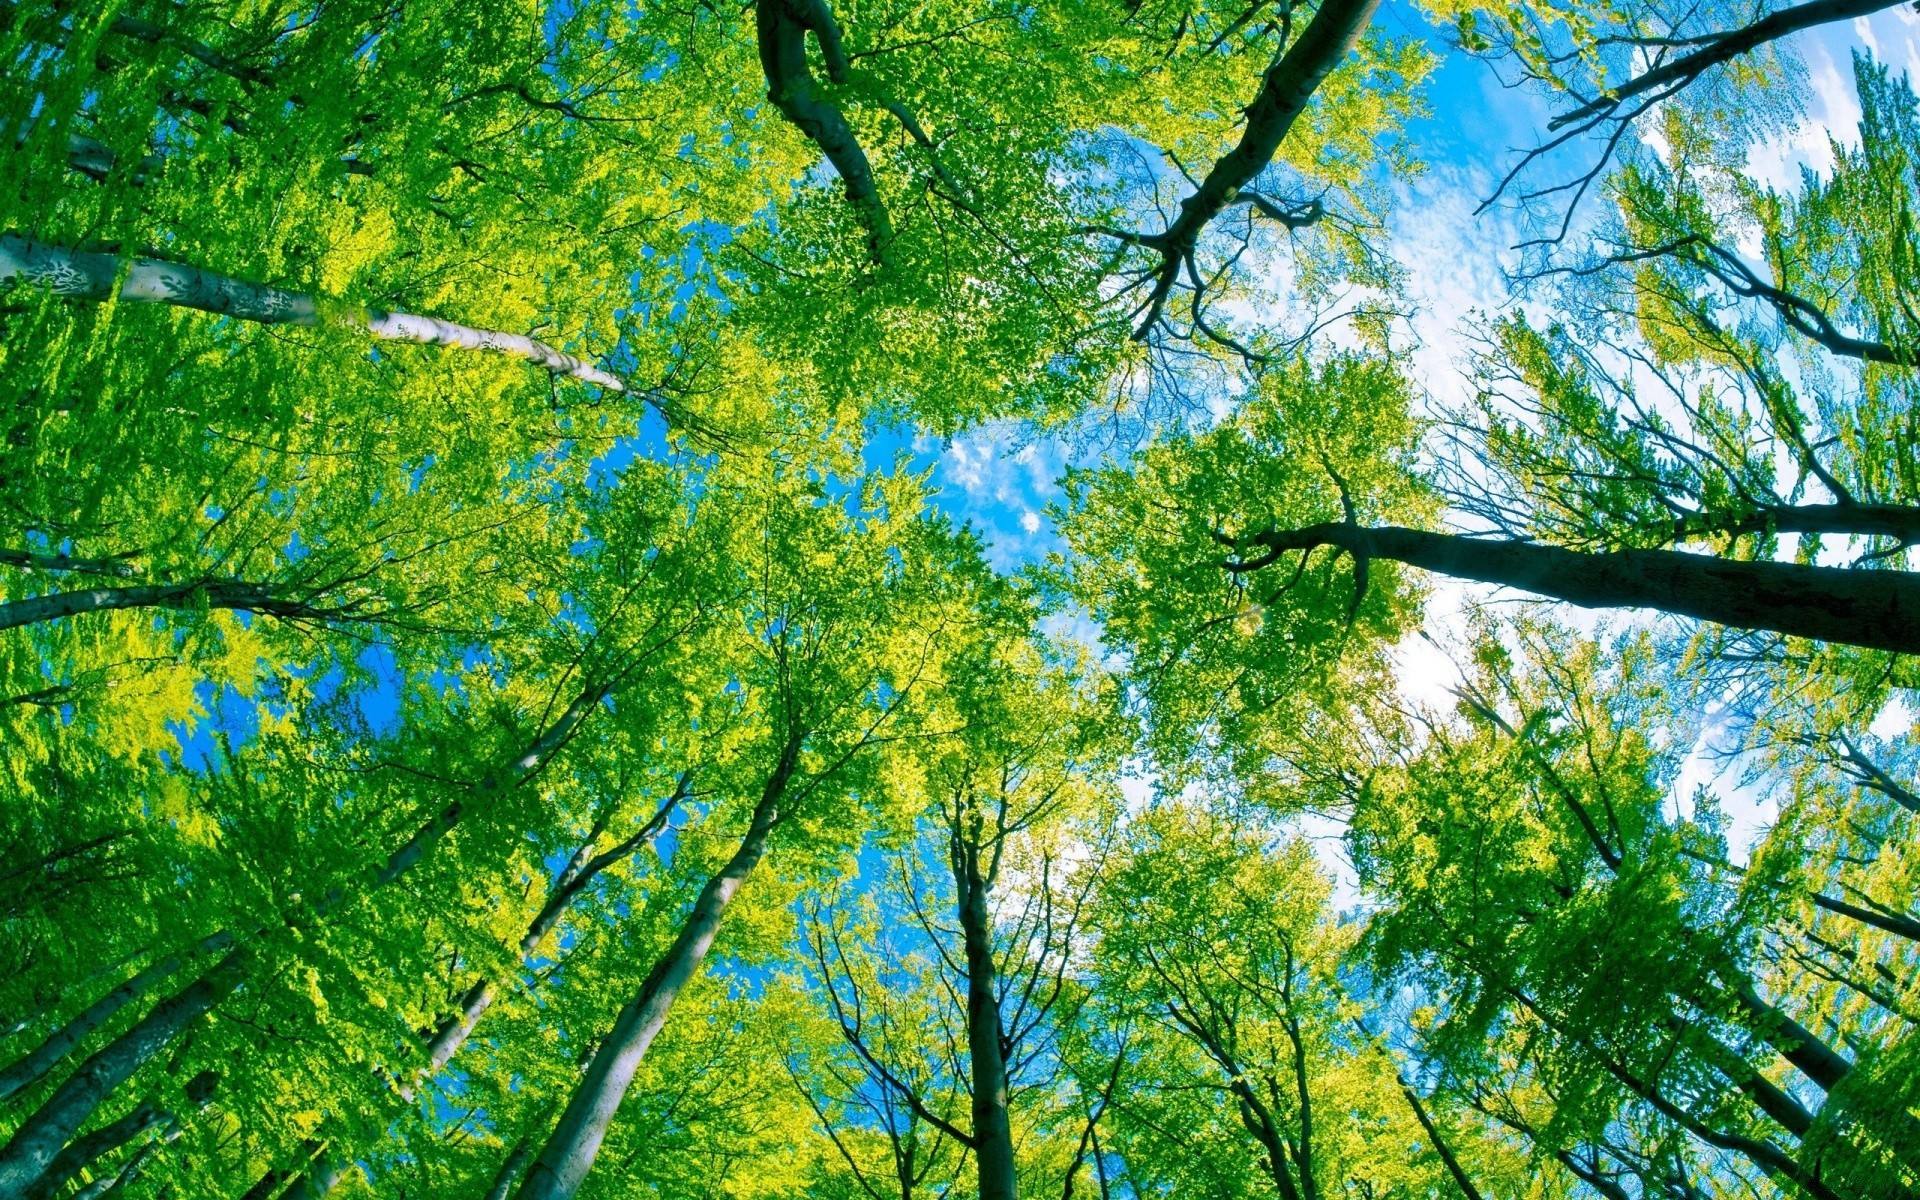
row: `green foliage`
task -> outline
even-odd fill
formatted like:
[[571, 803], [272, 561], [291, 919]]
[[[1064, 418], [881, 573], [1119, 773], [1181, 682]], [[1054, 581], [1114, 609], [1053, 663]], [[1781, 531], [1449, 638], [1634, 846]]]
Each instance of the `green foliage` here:
[[[1537, 615], [1478, 621], [1456, 711], [1428, 711], [1400, 689], [1430, 587], [1410, 566], [1354, 548], [1260, 553], [1282, 531], [1457, 527], [1584, 554], [1646, 549], [1905, 574], [1919, 530], [1914, 426], [1916, 101], [1907, 81], [1860, 57], [1861, 136], [1788, 195], [1751, 182], [1752, 135], [1791, 107], [1792, 57], [1771, 41], [1685, 78], [1597, 187], [1610, 209], [1561, 282], [1481, 325], [1475, 402], [1436, 421], [1399, 324], [1409, 271], [1386, 244], [1390, 200], [1421, 168], [1422, 84], [1446, 48], [1371, 25], [1302, 84], [1288, 64], [1315, 9], [1230, 0], [485, 2], [25, 0], [0, 6], [0, 220], [7, 242], [179, 275], [164, 296], [0, 267], [0, 1196], [510, 1196], [625, 1013], [658, 989], [701, 902], [727, 883], [716, 938], [618, 1095], [582, 1196], [770, 1200], [1027, 1194], [1370, 1200], [1905, 1196], [1920, 1190], [1920, 938], [1910, 659], [1747, 632], [1581, 638]], [[1465, 48], [1626, 129], [1643, 51], [1706, 46], [1756, 13], [1724, 6], [1430, 4]], [[879, 431], [925, 445], [993, 423], [1073, 448], [1053, 557], [1010, 573], [927, 474], [876, 453]], [[1280, 145], [1183, 240], [1169, 238], [1216, 170], [1249, 154], [1258, 96], [1304, 86]], [[1739, 793], [1680, 789], [1709, 751], [1737, 760]], [[54, 1174], [15, 1182], [40, 1130], [59, 1123]], [[157, 1022], [223, 978], [237, 980], [175, 1031]], [[802, 26], [799, 81], [764, 35]], [[1752, 837], [1733, 828], [1758, 795], [1778, 814]], [[442, 323], [434, 341], [389, 337], [400, 318]], [[278, 288], [282, 321], [234, 299]], [[764, 861], [724, 873], [767, 827]]]

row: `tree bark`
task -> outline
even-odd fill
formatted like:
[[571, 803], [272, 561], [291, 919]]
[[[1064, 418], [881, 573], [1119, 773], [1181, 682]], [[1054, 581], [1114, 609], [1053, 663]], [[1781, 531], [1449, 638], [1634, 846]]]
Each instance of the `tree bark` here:
[[[77, 1139], [56, 1156], [38, 1181], [26, 1191], [28, 1200], [44, 1200], [77, 1174], [151, 1129], [165, 1127], [174, 1130], [165, 1140], [178, 1136], [179, 1120], [174, 1114], [161, 1109], [150, 1097], [124, 1117]], [[155, 1143], [151, 1143], [134, 1156], [118, 1171], [102, 1177], [81, 1190], [81, 1194], [103, 1192], [134, 1175]], [[215, 1072], [205, 1071], [194, 1077], [185, 1087], [186, 1097], [196, 1111], [204, 1109], [211, 1100], [219, 1078]]]
[[184, 988], [161, 1002], [139, 1023], [90, 1057], [45, 1103], [21, 1124], [0, 1152], [0, 1200], [22, 1200], [67, 1143], [117, 1087], [241, 984], [254, 963], [251, 949], [243, 944], [228, 951], [216, 964]]
[[1812, 897], [1813, 903], [1818, 907], [1911, 940], [1920, 941], [1920, 921], [1903, 915], [1883, 913], [1857, 906], [1834, 897], [1816, 893]]
[[1920, 544], [1920, 506], [1893, 504], [1848, 502], [1842, 503], [1777, 506], [1735, 517], [1717, 517], [1707, 512], [1674, 521], [1675, 535], [1682, 538], [1712, 535], [1737, 535], [1759, 533], [1829, 534], [1888, 537]]
[[1598, 98], [1551, 119], [1548, 129], [1558, 129], [1588, 116], [1613, 111], [1622, 101], [1674, 82], [1682, 86], [1714, 66], [1723, 64], [1764, 44], [1808, 28], [1840, 21], [1846, 21], [1898, 6], [1905, 0], [1817, 0], [1775, 12], [1745, 27], [1693, 40], [1707, 43], [1699, 49], [1644, 72]]
[[321, 1200], [329, 1195], [341, 1184], [348, 1173], [356, 1168], [352, 1160], [330, 1148], [322, 1153], [307, 1169], [301, 1180], [285, 1194], [287, 1200]]
[[507, 1200], [513, 1185], [518, 1179], [531, 1155], [530, 1140], [528, 1136], [523, 1135], [503, 1162], [483, 1200]]
[[1008, 1108], [1008, 1083], [999, 1006], [990, 911], [988, 905], [990, 883], [980, 872], [978, 844], [967, 841], [955, 830], [954, 865], [959, 894], [958, 917], [962, 928], [967, 974], [967, 1037], [972, 1080], [972, 1129], [977, 1167], [979, 1200], [1015, 1200], [1016, 1178]]
[[1286, 553], [1326, 545], [1342, 548], [1362, 564], [1373, 558], [1390, 559], [1448, 576], [1502, 585], [1592, 608], [1627, 607], [1654, 609], [1738, 628], [1771, 630], [1789, 635], [1903, 653], [1920, 653], [1920, 574], [1887, 570], [1852, 570], [1775, 562], [1738, 561], [1675, 551], [1629, 550], [1587, 554], [1539, 544], [1425, 532], [1399, 527], [1327, 523], [1295, 530], [1269, 530], [1240, 540], [1265, 551], [1256, 558], [1223, 563], [1230, 572], [1242, 573], [1269, 565]]
[[1245, 130], [1239, 143], [1216, 162], [1194, 193], [1182, 201], [1178, 217], [1161, 233], [1131, 236], [1128, 240], [1159, 251], [1164, 259], [1146, 317], [1136, 332], [1137, 339], [1146, 337], [1206, 226], [1221, 212], [1241, 199], [1240, 192], [1268, 167], [1288, 133], [1319, 88], [1353, 48], [1378, 7], [1381, 0], [1323, 0], [1300, 37], [1268, 66], [1255, 99], [1245, 109]]
[[869, 160], [839, 108], [821, 95], [807, 62], [805, 36], [811, 28], [820, 44], [831, 82], [846, 83], [849, 66], [840, 45], [838, 29], [825, 0], [759, 0], [756, 6], [756, 29], [759, 54], [771, 102], [810, 140], [818, 146], [841, 177], [850, 206], [868, 233], [869, 258], [876, 263], [884, 263], [892, 236], [889, 213], [879, 195]]
[[204, 605], [208, 608], [244, 611], [286, 618], [328, 620], [352, 615], [349, 609], [329, 609], [278, 594], [271, 585], [229, 580], [206, 580], [186, 583], [138, 585], [80, 589], [0, 602], [0, 630], [44, 622], [90, 612], [148, 608], [190, 609]]
[[1402, 1093], [1453, 1180], [1467, 1200], [1483, 1200], [1476, 1186], [1466, 1173], [1449, 1146], [1441, 1135], [1416, 1092], [1402, 1080], [1400, 1084]]
[[84, 1168], [166, 1120], [167, 1115], [156, 1107], [151, 1100], [145, 1100], [127, 1115], [75, 1140], [55, 1157], [37, 1182], [23, 1193], [26, 1200], [43, 1200]]
[[790, 742], [767, 781], [744, 838], [725, 866], [708, 880], [672, 944], [651, 969], [636, 999], [623, 1008], [606, 1040], [601, 1044], [553, 1131], [516, 1194], [519, 1200], [568, 1200], [576, 1193], [591, 1167], [608, 1128], [642, 1059], [667, 1019], [675, 1001], [699, 969], [714, 940], [727, 907], [765, 853], [767, 840], [779, 819], [779, 806], [797, 763], [799, 746]]
[[[119, 1012], [125, 1005], [142, 996], [181, 967], [185, 957], [176, 953], [151, 964], [108, 993], [49, 1036], [38, 1046], [0, 1072], [0, 1100], [7, 1099], [40, 1079], [89, 1035]], [[190, 953], [198, 955], [219, 952], [231, 946], [233, 939], [230, 933], [223, 931], [202, 940]]]
[[[692, 776], [683, 774], [674, 792], [641, 829], [601, 854], [593, 855], [593, 840], [586, 842], [555, 878], [547, 898], [518, 944], [518, 960], [525, 963], [578, 896], [600, 873], [652, 841], [666, 826], [673, 811], [687, 795]], [[439, 1071], [462, 1046], [499, 992], [496, 983], [482, 978], [464, 994], [454, 1014], [446, 1018], [428, 1044], [428, 1062], [419, 1077], [430, 1077]]]
[[132, 1155], [119, 1169], [111, 1174], [101, 1176], [73, 1193], [69, 1200], [106, 1200], [110, 1197], [124, 1194], [127, 1188], [142, 1174], [161, 1144], [161, 1140], [149, 1142]]
[[[215, 313], [251, 322], [315, 327], [324, 323], [316, 298], [161, 259], [132, 258], [121, 280], [121, 259], [114, 255], [81, 251], [6, 234], [0, 236], [0, 283], [13, 278], [48, 288], [58, 295], [97, 302], [116, 297], [125, 301], [165, 304]], [[336, 319], [377, 339], [495, 352], [530, 360], [557, 375], [568, 376], [618, 392], [626, 386], [619, 378], [534, 338], [456, 324], [430, 317], [370, 308], [344, 310]]]
[[[95, 1054], [20, 1126], [0, 1152], [0, 1200], [17, 1200], [113, 1090], [243, 982], [256, 961], [251, 946], [243, 941], [200, 977], [160, 1003], [142, 1021]], [[481, 779], [472, 791], [486, 796], [524, 783], [567, 741], [590, 710], [610, 692], [610, 684], [591, 684], [525, 751]], [[466, 810], [466, 799], [456, 799], [432, 817], [380, 866], [369, 871], [363, 893], [385, 887], [414, 866], [455, 826]], [[325, 917], [349, 897], [345, 888], [333, 888], [314, 907], [314, 919]]]
[[1746, 980], [1739, 980], [1731, 990], [1742, 1008], [1759, 1028], [1754, 1031], [1824, 1092], [1830, 1092], [1840, 1084], [1851, 1070], [1852, 1065], [1788, 1014], [1763, 1000]]

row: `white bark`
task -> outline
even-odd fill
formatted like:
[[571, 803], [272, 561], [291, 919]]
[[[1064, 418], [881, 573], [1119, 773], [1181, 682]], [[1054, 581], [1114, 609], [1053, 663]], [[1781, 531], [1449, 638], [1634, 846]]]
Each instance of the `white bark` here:
[[[131, 258], [122, 279], [120, 257], [108, 253], [86, 252], [8, 234], [0, 235], [0, 283], [11, 281], [46, 287], [57, 295], [104, 302], [117, 294], [120, 300], [187, 307], [260, 323], [319, 326], [323, 318], [313, 296], [239, 279], [179, 263], [148, 258]], [[335, 319], [379, 339], [502, 353], [531, 361], [551, 371], [616, 391], [626, 390], [621, 379], [537, 339], [499, 331], [476, 328], [425, 316], [366, 308], [346, 311]]]

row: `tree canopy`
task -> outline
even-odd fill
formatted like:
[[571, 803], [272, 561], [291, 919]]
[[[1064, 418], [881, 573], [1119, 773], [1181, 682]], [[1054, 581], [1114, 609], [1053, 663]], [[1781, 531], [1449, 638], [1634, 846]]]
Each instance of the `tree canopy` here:
[[[0, 1199], [1005, 1200], [1897, 1200], [1920, 1192], [1920, 392], [1920, 97], [1878, 40], [1887, 0], [1669, 4], [1659, 0], [743, 0], [0, 0]], [[1846, 118], [1815, 119], [1806, 81], [1844, 45]], [[987, 460], [1030, 477], [1016, 507], [974, 485]], [[1525, 130], [1521, 148], [1463, 148], [1450, 126]], [[1419, 253], [1420, 233], [1458, 217], [1453, 256]]]

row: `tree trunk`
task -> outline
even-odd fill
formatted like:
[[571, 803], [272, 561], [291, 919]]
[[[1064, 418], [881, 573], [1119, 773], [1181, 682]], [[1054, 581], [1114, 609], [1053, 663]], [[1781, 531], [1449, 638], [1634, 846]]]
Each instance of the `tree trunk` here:
[[189, 609], [202, 606], [279, 616], [323, 619], [343, 615], [279, 595], [268, 585], [231, 580], [207, 580], [194, 582], [90, 588], [48, 594], [0, 603], [0, 629], [13, 628], [90, 612], [145, 608]]
[[530, 1136], [523, 1135], [504, 1160], [483, 1200], [507, 1200], [512, 1187], [526, 1166], [531, 1155]]
[[127, 1115], [75, 1140], [55, 1157], [37, 1182], [23, 1193], [26, 1200], [43, 1200], [85, 1168], [170, 1118], [149, 1100], [145, 1100]]
[[[639, 830], [600, 855], [593, 855], [594, 838], [584, 843], [554, 880], [544, 905], [531, 921], [518, 946], [518, 961], [526, 962], [580, 894], [601, 872], [648, 844], [665, 828], [675, 808], [687, 796], [692, 775], [683, 773], [673, 793]], [[428, 1043], [428, 1063], [418, 1076], [424, 1079], [437, 1073], [462, 1046], [499, 992], [493, 980], [481, 979], [464, 994], [455, 1013], [445, 1020]], [[403, 1095], [411, 1100], [411, 1089], [403, 1089]]]
[[1483, 1200], [1476, 1186], [1467, 1174], [1440, 1133], [1415, 1091], [1403, 1080], [1400, 1084], [1402, 1093], [1447, 1170], [1466, 1200]]
[[123, 1082], [241, 984], [253, 963], [252, 951], [244, 945], [228, 951], [221, 960], [187, 986], [161, 1002], [144, 1019], [89, 1058], [56, 1092], [19, 1126], [0, 1152], [0, 1200], [19, 1200], [27, 1195], [63, 1148], [107, 1098]]
[[[172, 262], [147, 258], [131, 258], [123, 281], [120, 277], [122, 261], [117, 255], [79, 251], [7, 234], [0, 236], [0, 281], [18, 279], [50, 288], [55, 294], [99, 302], [116, 296], [123, 301], [165, 304], [201, 310], [259, 323], [316, 326], [323, 324], [319, 305], [312, 296], [271, 287]], [[534, 338], [466, 326], [424, 316], [366, 308], [340, 312], [337, 319], [378, 339], [496, 352], [530, 360], [555, 374], [573, 377], [616, 392], [625, 390], [622, 380]]]
[[1816, 0], [1778, 11], [1745, 27], [1697, 39], [1706, 42], [1702, 47], [1637, 76], [1595, 100], [1551, 119], [1548, 129], [1559, 129], [1584, 117], [1615, 110], [1621, 102], [1668, 84], [1684, 85], [1712, 67], [1749, 52], [1767, 43], [1814, 26], [1859, 18], [1885, 9], [1898, 7], [1902, 0]]
[[[76, 1195], [100, 1195], [134, 1179], [157, 1145], [179, 1138], [181, 1126], [177, 1115], [161, 1110], [152, 1098], [141, 1102], [130, 1114], [76, 1140], [55, 1157], [43, 1175], [26, 1193], [30, 1200], [44, 1200], [75, 1175], [154, 1127], [167, 1130], [128, 1159], [118, 1171], [106, 1174], [79, 1190]], [[220, 1078], [215, 1071], [202, 1071], [184, 1086], [186, 1098], [196, 1113], [209, 1105]]]
[[74, 1192], [68, 1200], [102, 1200], [122, 1194], [144, 1171], [146, 1166], [157, 1152], [161, 1142], [157, 1140], [145, 1144], [123, 1164], [118, 1171], [102, 1176]]
[[322, 1153], [306, 1170], [301, 1181], [286, 1193], [286, 1200], [320, 1200], [329, 1195], [341, 1184], [348, 1173], [356, 1168], [352, 1160], [330, 1148]]
[[1591, 608], [1625, 607], [1655, 609], [1737, 628], [1769, 630], [1795, 636], [1905, 653], [1920, 653], [1920, 574], [1888, 570], [1853, 570], [1775, 562], [1738, 561], [1675, 551], [1632, 550], [1586, 553], [1532, 543], [1423, 532], [1405, 528], [1326, 523], [1297, 530], [1263, 532], [1242, 540], [1267, 552], [1254, 559], [1223, 564], [1228, 571], [1243, 572], [1270, 565], [1287, 552], [1330, 544], [1359, 559], [1385, 558], [1444, 575], [1507, 586]]
[[1182, 201], [1178, 216], [1159, 234], [1125, 235], [1128, 242], [1157, 250], [1163, 259], [1145, 317], [1135, 331], [1136, 340], [1143, 340], [1158, 321], [1166, 300], [1206, 226], [1226, 208], [1242, 200], [1241, 191], [1265, 170], [1316, 91], [1353, 48], [1379, 6], [1380, 0], [1323, 0], [1305, 29], [1265, 70], [1259, 92], [1246, 109], [1242, 140], [1215, 163], [1193, 194]]
[[889, 214], [879, 195], [868, 158], [839, 108], [821, 95], [807, 62], [805, 38], [809, 29], [815, 31], [831, 81], [837, 84], [847, 82], [848, 63], [840, 47], [837, 27], [825, 0], [762, 0], [756, 6], [756, 32], [759, 55], [768, 88], [768, 98], [794, 126], [819, 147], [840, 176], [851, 208], [868, 233], [869, 258], [876, 263], [884, 263], [892, 234]]
[[[143, 995], [182, 966], [183, 956], [177, 954], [168, 956], [148, 966], [114, 989], [49, 1036], [38, 1046], [0, 1072], [0, 1100], [7, 1099], [40, 1079], [90, 1034], [113, 1017], [127, 1004]], [[203, 940], [192, 950], [194, 954], [212, 953], [227, 949], [234, 942], [231, 933], [223, 931]]]
[[715, 938], [721, 918], [742, 885], [765, 853], [767, 839], [779, 818], [778, 806], [797, 763], [798, 744], [789, 744], [768, 780], [742, 842], [722, 869], [707, 881], [671, 946], [653, 966], [634, 1001], [621, 1010], [610, 1033], [598, 1049], [557, 1124], [516, 1195], [521, 1200], [568, 1200], [576, 1193], [592, 1165], [612, 1119], [653, 1039], [664, 1025], [676, 999], [700, 967]]
[[1860, 907], [1834, 897], [1818, 893], [1812, 895], [1812, 902], [1818, 907], [1911, 940], [1920, 941], [1920, 920], [1898, 914], [1885, 913]]
[[[5, 1147], [0, 1147], [0, 1200], [16, 1200], [107, 1097], [120, 1084], [244, 981], [255, 960], [250, 946], [242, 942], [195, 981], [157, 1005], [144, 1020], [99, 1051], [17, 1129]], [[502, 769], [491, 771], [472, 790], [482, 796], [516, 786], [540, 768], [562, 745], [610, 688], [599, 684], [588, 687], [530, 746]], [[364, 891], [375, 891], [403, 875], [452, 829], [465, 811], [465, 800], [457, 799], [435, 815], [379, 867], [369, 872]], [[349, 896], [343, 888], [334, 888], [314, 908], [315, 917], [324, 917]]]
[[1837, 1087], [1851, 1070], [1851, 1064], [1792, 1017], [1762, 999], [1747, 981], [1740, 979], [1732, 990], [1741, 1007], [1758, 1027], [1755, 1032], [1825, 1093]]
[[990, 912], [988, 907], [989, 883], [980, 875], [978, 846], [965, 844], [956, 847], [954, 868], [960, 893], [959, 918], [963, 933], [967, 975], [967, 1035], [972, 1078], [972, 1129], [978, 1172], [978, 1200], [1015, 1200], [1016, 1179], [1008, 1109], [1008, 1079], [1003, 1047]]

